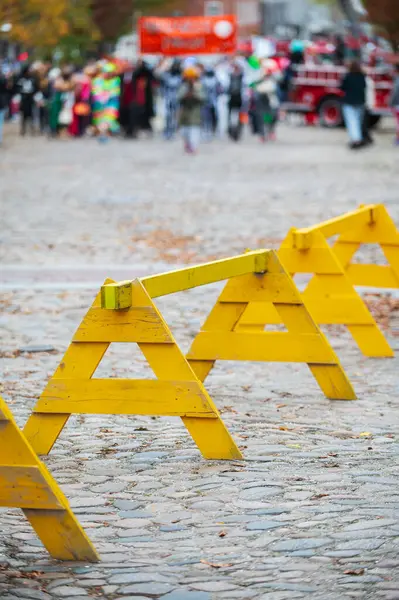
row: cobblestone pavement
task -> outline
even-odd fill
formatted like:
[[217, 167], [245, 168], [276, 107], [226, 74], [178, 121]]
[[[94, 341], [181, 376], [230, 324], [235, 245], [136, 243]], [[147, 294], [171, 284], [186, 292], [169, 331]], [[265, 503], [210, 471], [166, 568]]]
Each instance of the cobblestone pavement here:
[[[229, 462], [203, 460], [179, 419], [111, 416], [73, 416], [46, 461], [101, 555], [102, 562], [95, 565], [52, 562], [19, 510], [0, 510], [0, 600], [102, 599], [223, 600], [297, 600], [399, 599], [398, 383], [397, 359], [375, 360], [363, 358], [346, 332], [333, 327], [327, 332], [359, 395], [357, 402], [326, 401], [305, 365], [219, 363], [205, 383], [246, 459]], [[134, 144], [115, 141], [104, 147], [92, 141], [54, 142], [39, 139], [22, 141], [9, 135], [0, 156], [0, 190], [3, 206], [3, 270], [0, 279], [2, 309], [1, 390], [21, 426], [60, 359], [105, 273], [126, 278], [259, 246], [276, 246], [291, 225], [304, 226], [351, 209], [359, 203], [384, 201], [398, 224], [399, 157], [388, 134], [379, 134], [377, 147], [357, 154], [347, 151], [343, 133], [285, 127], [276, 146], [259, 147], [253, 139], [236, 146], [221, 141], [203, 148], [197, 158], [183, 157], [179, 143], [168, 145], [156, 140]], [[220, 289], [214, 285], [156, 301], [185, 351]], [[145, 377], [149, 369], [135, 347], [114, 343], [95, 376]], [[397, 314], [392, 315], [389, 340], [398, 351]], [[378, 260], [378, 252], [372, 247], [368, 252]]]

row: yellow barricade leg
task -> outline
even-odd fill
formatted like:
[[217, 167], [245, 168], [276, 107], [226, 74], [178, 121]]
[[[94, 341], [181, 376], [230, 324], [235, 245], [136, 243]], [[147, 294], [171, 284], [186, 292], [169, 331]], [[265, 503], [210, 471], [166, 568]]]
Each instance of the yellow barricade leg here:
[[[48, 454], [71, 414], [114, 414], [180, 416], [205, 458], [218, 459], [235, 459], [243, 457], [224, 424], [214, 404], [177, 345], [166, 323], [140, 281], [135, 281], [118, 285], [118, 302], [115, 309], [102, 308], [101, 294], [99, 294], [78, 329], [71, 344], [58, 368], [40, 398], [25, 428], [25, 434], [38, 452]], [[158, 379], [153, 380], [97, 379], [93, 376], [111, 342], [137, 343]], [[105, 285], [103, 289], [103, 304], [108, 305], [113, 290]]]
[[[326, 396], [333, 399], [355, 399], [355, 393], [337, 357], [309, 313], [293, 281], [283, 267], [274, 251], [268, 262], [266, 271], [262, 274], [251, 274], [233, 278], [227, 284], [200, 332], [195, 339], [187, 356], [192, 367], [199, 378], [204, 381], [217, 360], [225, 360], [279, 362], [303, 362], [307, 363]], [[242, 320], [247, 309], [252, 305], [262, 309], [266, 308], [266, 316], [271, 313], [268, 308], [271, 304], [279, 316], [278, 321], [286, 325], [288, 332], [277, 332], [259, 331], [267, 322], [262, 319], [252, 321], [259, 329], [251, 332], [246, 329], [247, 323]]]
[[21, 508], [44, 545], [53, 558], [61, 560], [70, 560], [94, 562], [99, 560], [97, 553], [73, 514], [65, 497], [62, 493], [46, 468], [40, 461], [18, 427], [4, 401], [0, 397], [0, 506]]
[[[303, 296], [316, 321], [320, 324], [342, 324], [346, 326], [363, 354], [369, 357], [393, 357], [394, 353], [364, 302], [354, 289], [343, 269], [338, 273], [317, 273], [308, 284]], [[327, 249], [329, 245], [322, 234], [314, 234], [315, 243], [322, 245]]]

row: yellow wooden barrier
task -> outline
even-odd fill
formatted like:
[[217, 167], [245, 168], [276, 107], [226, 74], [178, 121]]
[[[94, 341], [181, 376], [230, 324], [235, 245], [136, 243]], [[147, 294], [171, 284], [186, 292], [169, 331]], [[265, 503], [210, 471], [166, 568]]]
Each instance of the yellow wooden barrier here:
[[[112, 310], [101, 307], [101, 294], [98, 294], [92, 306], [84, 318], [58, 368], [37, 403], [24, 431], [35, 450], [41, 454], [48, 454], [72, 413], [179, 416], [205, 458], [214, 459], [232, 459], [243, 458], [224, 424], [214, 404], [176, 343], [167, 325], [140, 280], [119, 284], [109, 281], [102, 289], [102, 303]], [[137, 343], [158, 379], [154, 380], [98, 379], [92, 377], [111, 342]], [[115, 299], [111, 307], [110, 298]]]
[[[336, 355], [310, 314], [299, 292], [274, 251], [264, 251], [266, 266], [262, 272], [253, 271], [232, 278], [227, 283], [209, 316], [193, 343], [187, 357], [198, 377], [204, 381], [217, 360], [259, 361], [266, 362], [302, 362], [307, 363], [313, 375], [326, 396], [331, 399], [351, 400], [356, 398], [355, 393]], [[288, 332], [275, 332], [263, 331], [264, 326], [253, 332], [241, 331], [242, 318], [248, 308], [253, 302], [270, 304], [278, 313]]]
[[[333, 245], [333, 250], [343, 266], [352, 284], [358, 286], [367, 286], [381, 288], [399, 288], [399, 233], [384, 204], [361, 206], [357, 211], [343, 216], [352, 219], [350, 227], [341, 226], [342, 224], [333, 219], [322, 224], [322, 233], [327, 237], [339, 234], [337, 241]], [[352, 258], [362, 244], [379, 244], [386, 258], [388, 265], [360, 264], [353, 264]]]
[[[153, 298], [228, 279], [227, 285], [201, 331], [196, 338], [187, 357], [190, 364], [200, 379], [204, 381], [216, 360], [235, 360], [301, 362], [307, 363], [326, 396], [333, 399], [355, 399], [355, 393], [331, 347], [311, 317], [294, 283], [282, 266], [275, 252], [270, 250], [257, 250], [240, 256], [144, 278], [141, 281], [149, 295]], [[289, 332], [257, 332], [253, 335], [239, 332], [242, 315], [250, 303], [255, 301], [270, 302], [277, 309]], [[135, 290], [128, 292], [129, 281], [118, 284], [104, 286], [102, 292], [103, 306], [109, 308], [129, 308]]]
[[99, 558], [91, 543], [73, 514], [65, 497], [46, 468], [37, 457], [32, 448], [16, 424], [11, 413], [3, 399], [0, 396], [0, 507], [20, 507], [51, 556], [57, 559], [96, 562]]
[[[383, 205], [371, 205], [307, 229], [291, 229], [277, 254], [290, 274], [309, 273], [313, 276], [302, 295], [315, 321], [319, 324], [341, 324], [347, 327], [363, 354], [372, 357], [393, 357], [393, 352], [364, 302], [354, 289], [353, 285], [366, 285], [378, 287], [399, 287], [399, 234]], [[252, 331], [262, 329], [265, 324], [278, 324], [283, 321], [271, 304], [255, 302], [249, 305], [242, 319], [242, 330]], [[383, 250], [390, 264], [386, 266], [355, 264], [351, 263], [352, 257], [362, 243], [379, 243]], [[327, 238], [339, 234], [341, 235], [331, 249]]]

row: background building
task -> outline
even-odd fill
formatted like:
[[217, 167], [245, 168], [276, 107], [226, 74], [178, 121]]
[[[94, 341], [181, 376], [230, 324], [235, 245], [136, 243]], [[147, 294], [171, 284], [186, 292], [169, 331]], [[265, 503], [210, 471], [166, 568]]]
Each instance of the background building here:
[[310, 0], [262, 0], [261, 5], [261, 32], [266, 35], [271, 35], [276, 32], [276, 28], [287, 27], [298, 27], [301, 33], [307, 33], [313, 30], [319, 30], [333, 26], [334, 11], [330, 7], [315, 4]]
[[261, 25], [261, 0], [180, 0], [175, 3], [174, 10], [169, 10], [169, 14], [193, 16], [207, 16], [227, 14], [237, 14], [239, 36], [245, 36], [259, 33]]

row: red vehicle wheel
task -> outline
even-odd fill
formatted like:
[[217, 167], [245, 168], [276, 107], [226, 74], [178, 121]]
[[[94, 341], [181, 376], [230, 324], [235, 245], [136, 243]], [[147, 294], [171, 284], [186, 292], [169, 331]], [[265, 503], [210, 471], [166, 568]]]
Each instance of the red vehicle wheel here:
[[323, 100], [320, 105], [318, 110], [320, 124], [324, 127], [331, 128], [336, 128], [342, 126], [343, 124], [342, 106], [340, 100], [334, 97], [330, 97]]

